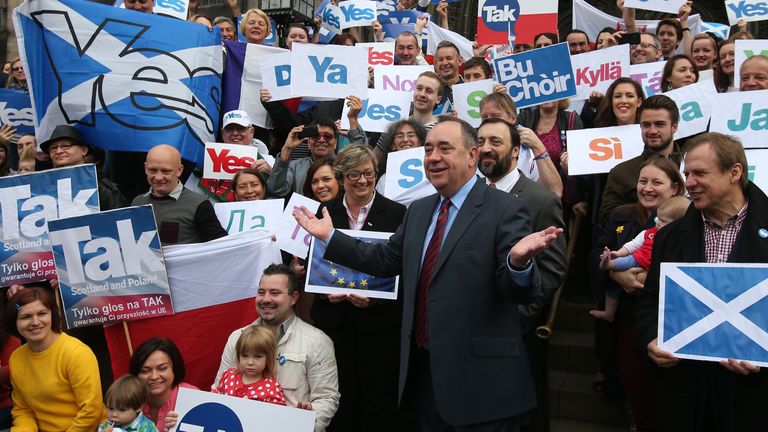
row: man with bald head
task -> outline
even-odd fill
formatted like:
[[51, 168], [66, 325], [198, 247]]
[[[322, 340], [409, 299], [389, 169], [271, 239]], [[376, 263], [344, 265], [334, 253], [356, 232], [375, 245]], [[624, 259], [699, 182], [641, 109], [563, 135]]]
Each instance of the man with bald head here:
[[761, 55], [755, 55], [745, 60], [742, 64], [739, 72], [740, 76], [740, 91], [748, 91], [768, 89], [768, 57]]
[[172, 146], [162, 144], [152, 148], [147, 154], [145, 165], [145, 171], [150, 188], [149, 192], [133, 199], [132, 206], [152, 204], [159, 230], [160, 238], [162, 245], [206, 242], [227, 235], [216, 217], [212, 204], [204, 196], [185, 189], [179, 179], [183, 170], [180, 153]]

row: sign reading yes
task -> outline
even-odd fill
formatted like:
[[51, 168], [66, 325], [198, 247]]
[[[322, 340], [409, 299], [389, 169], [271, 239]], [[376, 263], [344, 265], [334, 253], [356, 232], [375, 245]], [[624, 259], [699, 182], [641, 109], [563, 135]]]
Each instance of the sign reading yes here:
[[475, 128], [479, 127], [481, 120], [479, 108], [480, 101], [486, 96], [492, 92], [494, 83], [491, 79], [467, 83], [455, 84], [452, 86], [453, 91], [454, 107], [456, 110], [459, 118], [468, 122]]
[[29, 93], [23, 91], [11, 89], [0, 89], [0, 125], [5, 125], [7, 124], [15, 129], [17, 134], [23, 135], [28, 134], [34, 135], [34, 115], [31, 104]]
[[297, 44], [293, 46], [291, 60], [291, 93], [295, 96], [327, 97], [331, 95], [347, 95], [352, 94], [364, 97], [368, 90], [367, 82], [368, 74], [367, 67], [368, 49], [360, 47], [338, 46], [324, 46], [313, 44]]
[[768, 19], [768, 3], [764, 0], [726, 0], [725, 5], [730, 25], [736, 25], [738, 21], [743, 20], [746, 22], [759, 21]]
[[352, 27], [367, 26], [371, 25], [376, 18], [377, 14], [377, 2], [373, 1], [345, 1], [339, 3], [337, 7], [329, 2], [321, 12], [323, 20], [322, 26], [336, 34], [341, 34], [342, 30]]
[[[385, 132], [391, 123], [408, 117], [412, 98], [410, 94], [402, 92], [391, 92], [372, 89], [368, 91], [368, 97], [362, 100], [363, 106], [358, 118], [361, 128], [367, 132]], [[349, 120], [347, 116], [349, 110], [349, 106], [345, 104], [342, 114], [341, 121], [341, 129], [349, 129]]]
[[364, 47], [368, 49], [368, 62], [369, 66], [384, 65], [394, 65], [394, 49], [395, 45], [393, 40], [390, 42], [362, 43], [357, 43], [356, 46]]
[[741, 140], [744, 148], [765, 147], [765, 135], [768, 130], [768, 90], [760, 90], [758, 91], [723, 93], [715, 95], [710, 128], [710, 132], [718, 132], [735, 136]]
[[171, 16], [178, 19], [185, 20], [187, 19], [189, 0], [156, 0], [152, 11], [156, 14]]
[[541, 104], [550, 101], [576, 96], [576, 88], [569, 50], [566, 42], [532, 50], [500, 58], [494, 59], [495, 76], [496, 80], [507, 87], [510, 95], [518, 108]]
[[209, 179], [232, 180], [236, 173], [245, 168], [250, 168], [259, 157], [257, 148], [249, 145], [214, 143], [207, 142], [205, 147], [204, 168], [203, 179]]
[[567, 135], [569, 158], [569, 175], [577, 175], [607, 173], [615, 166], [622, 162], [633, 158], [641, 154], [644, 147], [641, 132], [640, 125], [635, 124], [631, 125], [567, 131]]

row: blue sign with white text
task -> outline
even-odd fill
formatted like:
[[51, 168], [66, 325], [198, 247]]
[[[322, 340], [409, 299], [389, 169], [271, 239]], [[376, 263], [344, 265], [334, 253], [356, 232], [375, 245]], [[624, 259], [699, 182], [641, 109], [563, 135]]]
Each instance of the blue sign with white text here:
[[567, 42], [549, 46], [495, 59], [494, 64], [495, 73], [494, 80], [506, 86], [510, 95], [518, 108], [536, 105], [575, 96], [577, 92], [573, 69]]
[[16, 134], [23, 135], [34, 135], [34, 115], [29, 94], [25, 91], [10, 89], [0, 89], [0, 125], [8, 124], [16, 130]]

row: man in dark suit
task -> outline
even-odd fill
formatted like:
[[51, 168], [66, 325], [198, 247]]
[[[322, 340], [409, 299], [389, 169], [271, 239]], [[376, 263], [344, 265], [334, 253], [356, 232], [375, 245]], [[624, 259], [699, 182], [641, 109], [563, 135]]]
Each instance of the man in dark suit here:
[[706, 133], [689, 140], [686, 145], [685, 165], [686, 187], [694, 203], [684, 216], [664, 227], [655, 237], [651, 264], [644, 288], [637, 291], [637, 330], [651, 360], [659, 367], [656, 371], [656, 402], [658, 431], [709, 431], [728, 432], [765, 430], [768, 423], [768, 372], [746, 361], [724, 360], [719, 363], [679, 359], [657, 346], [660, 262], [768, 263], [768, 236], [765, 216], [768, 212], [768, 197], [747, 178], [747, 160], [741, 143], [720, 133]]
[[[498, 189], [523, 199], [529, 215], [531, 229], [537, 231], [553, 226], [565, 229], [561, 201], [553, 192], [529, 179], [518, 170], [517, 163], [521, 142], [520, 135], [514, 125], [500, 118], [489, 118], [484, 120], [478, 130], [479, 157], [478, 168], [482, 174], [486, 176], [486, 182], [490, 187]], [[536, 432], [549, 431], [547, 358], [547, 341], [539, 338], [534, 334], [534, 329], [545, 321], [547, 308], [555, 292], [561, 284], [566, 272], [565, 254], [566, 242], [564, 237], [560, 236], [547, 248], [540, 253], [537, 258], [538, 269], [541, 276], [541, 290], [535, 293], [532, 302], [528, 305], [519, 305], [519, 311], [522, 317], [522, 332], [534, 380], [538, 406], [530, 415], [531, 429]]]
[[366, 244], [334, 231], [327, 210], [320, 220], [304, 208], [293, 214], [309, 233], [329, 243], [325, 258], [377, 276], [403, 275], [404, 304], [401, 334], [399, 391], [401, 402], [406, 386], [416, 392], [422, 431], [515, 431], [519, 429], [519, 415], [536, 405], [525, 351], [522, 346], [517, 302], [528, 302], [538, 280], [532, 257], [556, 239], [562, 230], [554, 227], [529, 235], [528, 217], [522, 200], [487, 186], [475, 176], [478, 154], [476, 131], [467, 122], [443, 115], [427, 136], [424, 163], [426, 175], [439, 194], [413, 202], [403, 222], [387, 243]]

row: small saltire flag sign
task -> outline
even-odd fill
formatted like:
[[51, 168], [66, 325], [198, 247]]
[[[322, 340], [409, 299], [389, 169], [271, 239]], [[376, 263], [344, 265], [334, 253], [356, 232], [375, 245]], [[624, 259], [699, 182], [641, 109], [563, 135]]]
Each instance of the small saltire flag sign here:
[[680, 358], [713, 361], [728, 359], [745, 360], [760, 366], [768, 366], [768, 264], [754, 264], [662, 263], [660, 275], [660, 296], [658, 330], [658, 340], [660, 348]]

